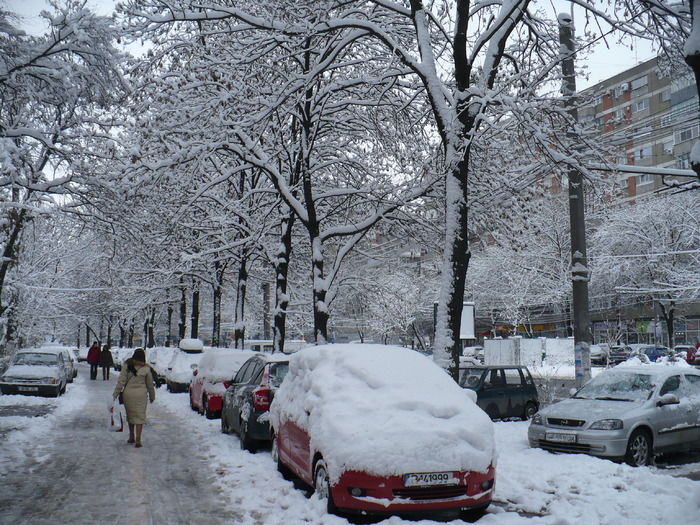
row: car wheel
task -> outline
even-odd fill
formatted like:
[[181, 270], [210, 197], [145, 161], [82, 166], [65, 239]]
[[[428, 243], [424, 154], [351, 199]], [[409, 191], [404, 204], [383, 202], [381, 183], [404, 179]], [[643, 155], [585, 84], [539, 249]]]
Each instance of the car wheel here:
[[64, 383], [62, 387], [60, 389], [60, 394], [64, 394], [66, 392], [67, 384], [68, 383]]
[[239, 436], [241, 449], [246, 450], [253, 453], [256, 451], [254, 441], [249, 435], [248, 430], [248, 421], [241, 420], [239, 428]]
[[286, 466], [282, 463], [279, 457], [278, 444], [276, 434], [272, 434], [271, 452], [271, 456], [277, 467], [277, 469], [281, 474], [285, 480], [290, 480], [292, 476], [291, 470]]
[[198, 409], [195, 405], [193, 399], [192, 394], [190, 391], [189, 397], [190, 407], [193, 411], [197, 411], [198, 413]]
[[222, 433], [227, 434], [231, 433], [230, 432], [230, 428], [228, 424], [225, 415], [225, 413], [222, 408], [221, 419], [221, 429]]
[[333, 502], [328, 473], [324, 459], [321, 459], [316, 463], [314, 477], [314, 491], [321, 499], [326, 501], [327, 511], [334, 514], [337, 510]]
[[637, 429], [632, 434], [629, 440], [625, 457], [625, 462], [632, 466], [644, 466], [651, 463], [652, 455], [652, 445], [651, 438], [648, 432], [641, 429]]
[[525, 406], [524, 412], [522, 416], [522, 420], [530, 420], [534, 416], [537, 411], [537, 408], [535, 404], [531, 402], [527, 402]]

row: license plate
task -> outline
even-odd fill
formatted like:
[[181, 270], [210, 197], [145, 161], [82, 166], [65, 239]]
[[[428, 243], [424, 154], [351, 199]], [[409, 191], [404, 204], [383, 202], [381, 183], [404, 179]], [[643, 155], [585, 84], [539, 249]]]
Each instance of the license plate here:
[[435, 472], [431, 473], [412, 473], [403, 475], [404, 487], [426, 486], [445, 485], [459, 484], [459, 478], [452, 472]]
[[546, 433], [545, 437], [546, 441], [566, 443], [576, 443], [578, 437], [574, 434], [566, 433]]
[[18, 391], [23, 392], [36, 392], [38, 391], [38, 387], [34, 386], [18, 386]]

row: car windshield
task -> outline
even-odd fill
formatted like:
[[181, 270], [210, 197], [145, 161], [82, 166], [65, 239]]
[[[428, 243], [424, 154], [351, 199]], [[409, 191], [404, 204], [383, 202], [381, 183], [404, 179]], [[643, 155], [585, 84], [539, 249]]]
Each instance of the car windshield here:
[[270, 380], [273, 386], [278, 387], [280, 386], [289, 369], [288, 363], [280, 362], [271, 365], [270, 370]]
[[56, 354], [40, 353], [33, 353], [26, 352], [15, 355], [14, 364], [19, 365], [39, 365], [50, 366], [58, 364], [58, 357]]
[[464, 388], [474, 389], [478, 386], [480, 379], [483, 374], [484, 370], [476, 368], [466, 368], [460, 370], [459, 385]]
[[654, 386], [651, 376], [638, 373], [615, 373], [611, 374], [601, 374], [591, 381], [577, 392], [573, 397], [580, 399], [592, 399], [622, 401], [642, 401], [648, 399], [653, 390]]

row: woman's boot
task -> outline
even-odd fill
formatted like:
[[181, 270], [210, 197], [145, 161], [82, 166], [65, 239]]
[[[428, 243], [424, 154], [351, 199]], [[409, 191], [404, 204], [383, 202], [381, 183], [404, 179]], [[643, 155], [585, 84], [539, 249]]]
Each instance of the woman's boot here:
[[129, 444], [135, 443], [134, 426], [133, 424], [129, 423], [128, 422], [129, 430], [129, 437], [127, 441]]
[[142, 447], [141, 439], [142, 429], [143, 425], [139, 424], [135, 425], [135, 447], [138, 448]]

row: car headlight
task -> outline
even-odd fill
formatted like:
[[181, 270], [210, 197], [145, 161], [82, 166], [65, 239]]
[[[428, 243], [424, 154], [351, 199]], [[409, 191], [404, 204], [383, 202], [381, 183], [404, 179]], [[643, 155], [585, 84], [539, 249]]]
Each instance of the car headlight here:
[[7, 376], [2, 376], [0, 379], [1, 382], [14, 382], [14, 378]]
[[42, 383], [51, 384], [55, 384], [57, 383], [57, 379], [53, 377], [44, 377], [46, 378], [42, 378], [41, 381]]
[[599, 420], [592, 423], [589, 429], [594, 430], [619, 430], [623, 428], [623, 421], [618, 419], [605, 419], [603, 420]]
[[542, 425], [542, 417], [540, 413], [536, 413], [532, 418], [531, 420], [531, 424], [538, 425]]

